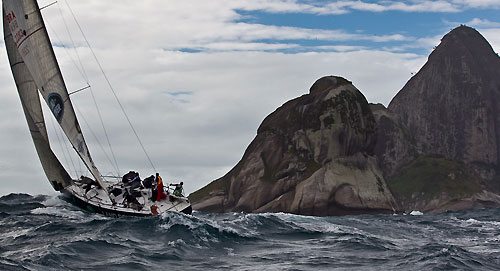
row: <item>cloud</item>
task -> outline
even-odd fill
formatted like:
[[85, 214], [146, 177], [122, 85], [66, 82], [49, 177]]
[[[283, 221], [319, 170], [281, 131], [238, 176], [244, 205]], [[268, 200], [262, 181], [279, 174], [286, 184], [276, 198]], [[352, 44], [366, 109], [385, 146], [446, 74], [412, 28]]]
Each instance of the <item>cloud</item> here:
[[495, 28], [479, 29], [480, 33], [489, 41], [493, 49], [496, 53], [500, 53], [500, 26], [499, 28]]
[[472, 8], [493, 8], [495, 9], [500, 8], [500, 2], [496, 0], [452, 0], [450, 1], [454, 4], [461, 5], [465, 7]]
[[466, 22], [454, 22], [446, 20], [443, 20], [443, 23], [452, 26], [462, 25], [463, 24], [474, 27], [491, 28], [496, 28], [500, 27], [500, 22], [494, 22], [487, 19], [475, 18], [473, 18], [473, 19]]
[[[91, 31], [92, 35], [89, 39], [94, 47], [101, 48], [130, 48], [139, 46], [153, 50], [159, 48], [170, 50], [228, 50], [283, 50], [298, 49], [300, 45], [292, 42], [301, 40], [318, 41], [366, 41], [380, 43], [398, 41], [408, 41], [414, 39], [400, 34], [376, 35], [357, 33], [352, 33], [339, 29], [318, 29], [239, 22], [239, 15], [235, 9], [243, 5], [233, 4], [221, 5], [222, 0], [210, 5], [201, 4], [195, 8], [188, 2], [175, 3], [178, 9], [172, 9], [167, 1], [155, 7], [142, 10], [120, 8], [120, 14], [115, 12], [103, 13], [114, 9], [110, 7], [101, 7], [90, 16], [85, 16], [80, 24], [99, 31]], [[47, 18], [54, 18], [47, 23], [50, 33], [66, 33], [66, 26], [77, 33], [77, 26], [72, 20], [67, 9], [62, 5], [61, 11], [55, 10], [46, 11]], [[64, 44], [68, 47], [83, 47], [86, 43], [83, 39], [74, 38], [70, 40], [68, 35], [53, 34], [53, 41], [57, 44]], [[128, 23], [125, 18], [133, 18], [138, 11], [143, 18], [149, 18], [139, 25]], [[103, 23], [97, 20], [98, 16], [113, 18], [114, 23]], [[96, 36], [94, 32], [105, 33], [106, 38]], [[80, 8], [85, 10], [89, 7], [76, 5], [73, 9]], [[155, 15], [163, 12], [164, 17]], [[199, 18], [193, 14], [200, 14]], [[157, 27], [165, 25], [170, 27]], [[122, 25], [128, 25], [125, 29]]]
[[465, 24], [468, 25], [476, 27], [496, 27], [496, 28], [500, 27], [500, 22], [493, 22], [486, 19], [483, 19], [475, 18]]
[[329, 46], [317, 46], [313, 49], [317, 50], [334, 51], [340, 52], [357, 51], [363, 50], [368, 48], [361, 46], [357, 46], [339, 45], [333, 45]]
[[469, 8], [480, 9], [496, 9], [500, 8], [500, 2], [496, 0], [417, 0], [395, 1], [380, 0], [378, 1], [345, 0], [339, 1], [324, 1], [314, 0], [310, 1], [290, 0], [257, 0], [251, 1], [239, 0], [233, 0], [227, 5], [232, 5], [235, 9], [239, 9], [253, 11], [262, 11], [272, 13], [305, 13], [323, 15], [339, 15], [359, 11], [376, 12], [399, 11], [403, 12], [436, 13], [461, 12]]
[[209, 43], [205, 45], [200, 45], [199, 50], [227, 51], [275, 51], [279, 50], [292, 49], [302, 47], [298, 44], [282, 43], [266, 43], [244, 42], [218, 42], [216, 43]]
[[370, 1], [329, 1], [325, 3], [324, 1], [305, 1], [275, 0], [269, 1], [261, 0], [259, 1], [232, 1], [236, 8], [244, 10], [256, 10], [274, 13], [305, 13], [325, 15], [337, 15], [349, 13], [355, 11], [381, 12], [392, 11], [415, 12], [436, 12], [440, 13], [447, 12], [460, 12], [460, 6], [449, 1], [440, 0], [436, 1]]
[[460, 10], [457, 6], [452, 4], [446, 1], [416, 1], [413, 3], [407, 3], [399, 1], [380, 1], [380, 3], [369, 3], [361, 1], [349, 1], [344, 3], [350, 8], [355, 10], [377, 12], [393, 11], [414, 12], [459, 12]]

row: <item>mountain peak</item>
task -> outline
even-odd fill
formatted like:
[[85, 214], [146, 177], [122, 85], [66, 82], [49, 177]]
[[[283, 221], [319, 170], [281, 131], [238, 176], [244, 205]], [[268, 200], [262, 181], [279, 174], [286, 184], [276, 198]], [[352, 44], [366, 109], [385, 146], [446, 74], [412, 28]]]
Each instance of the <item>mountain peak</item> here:
[[482, 35], [474, 28], [464, 25], [460, 25], [460, 26], [455, 28], [447, 34], [445, 35], [443, 39], [445, 39], [450, 36], [462, 36], [460, 37], [475, 36], [482, 37]]
[[465, 56], [469, 56], [480, 61], [491, 59], [496, 55], [488, 41], [475, 29], [464, 25], [461, 25], [451, 31], [442, 38], [440, 43], [431, 54], [429, 57], [429, 61], [436, 59], [442, 59], [443, 57], [462, 58]]
[[317, 93], [344, 85], [348, 85], [353, 83], [349, 81], [342, 77], [336, 76], [324, 76], [316, 81], [311, 87], [309, 92], [312, 94]]
[[500, 134], [500, 121], [498, 117], [500, 105], [500, 59], [485, 38], [475, 29], [463, 25], [454, 29], [443, 37], [440, 44], [429, 57], [428, 61], [415, 76], [411, 78], [403, 88], [393, 99], [388, 108], [400, 117], [411, 133], [415, 136], [420, 154], [436, 154], [454, 160], [462, 161], [468, 163], [481, 163], [491, 165], [496, 165], [500, 163], [500, 143], [495, 135]]

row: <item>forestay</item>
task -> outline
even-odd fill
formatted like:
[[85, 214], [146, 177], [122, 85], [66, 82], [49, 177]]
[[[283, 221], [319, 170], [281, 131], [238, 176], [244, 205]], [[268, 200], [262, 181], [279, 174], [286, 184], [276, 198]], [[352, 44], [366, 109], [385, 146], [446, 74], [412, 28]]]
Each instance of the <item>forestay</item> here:
[[[41, 123], [43, 119], [34, 99], [39, 99], [32, 93], [26, 96], [24, 90], [18, 82], [26, 82], [33, 81], [69, 140], [73, 147], [89, 170], [105, 191], [107, 191], [101, 176], [92, 159], [78, 122], [61, 73], [36, 0], [3, 0], [4, 32], [10, 32], [13, 41], [12, 46], [7, 46], [10, 59], [17, 54], [21, 60], [10, 64], [14, 65], [18, 62], [24, 62], [25, 71], [17, 71], [13, 66], [13, 74], [18, 72], [16, 82], [25, 110], [30, 130], [35, 123]], [[37, 144], [34, 138], [41, 161], [50, 150], [51, 162], [54, 166], [60, 162], [55, 163], [52, 158], [57, 159], [50, 149], [45, 129], [37, 129], [41, 134], [40, 138], [47, 139], [47, 143]], [[26, 83], [28, 89], [34, 87]], [[5, 31], [6, 24], [9, 29]], [[51, 177], [47, 176], [52, 182]], [[43, 155], [39, 154], [41, 150]]]

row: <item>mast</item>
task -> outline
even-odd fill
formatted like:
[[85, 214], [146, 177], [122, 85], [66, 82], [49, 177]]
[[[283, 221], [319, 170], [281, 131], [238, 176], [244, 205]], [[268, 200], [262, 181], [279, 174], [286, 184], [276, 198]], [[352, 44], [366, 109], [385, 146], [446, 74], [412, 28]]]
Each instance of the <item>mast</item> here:
[[[65, 84], [37, 3], [36, 0], [3, 0], [4, 29], [8, 24], [8, 31], [13, 42], [13, 46], [7, 47], [9, 54], [9, 59], [11, 54], [17, 54], [20, 58], [34, 84], [45, 101], [76, 152], [96, 180], [105, 191], [108, 192], [101, 175], [93, 161], [85, 141]], [[48, 137], [44, 136], [47, 140], [47, 146], [50, 150], [48, 143]], [[18, 85], [18, 90], [21, 96], [21, 91]], [[40, 154], [38, 147], [36, 151]], [[51, 154], [55, 156], [50, 149]]]

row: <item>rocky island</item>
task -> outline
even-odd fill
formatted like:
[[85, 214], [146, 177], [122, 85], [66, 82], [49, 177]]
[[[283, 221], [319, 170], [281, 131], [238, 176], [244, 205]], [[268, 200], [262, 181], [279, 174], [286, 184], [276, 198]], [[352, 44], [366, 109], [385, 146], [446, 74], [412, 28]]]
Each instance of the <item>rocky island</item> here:
[[498, 174], [500, 142], [500, 59], [488, 43], [475, 29], [461, 26], [448, 33], [419, 72], [408, 81], [386, 108], [380, 104], [369, 104], [361, 92], [349, 81], [341, 77], [327, 76], [316, 81], [307, 94], [289, 101], [265, 118], [239, 163], [225, 175], [190, 195], [194, 209], [212, 212], [284, 212], [316, 216], [374, 213], [407, 212], [413, 210], [429, 212], [500, 206], [500, 178]]

